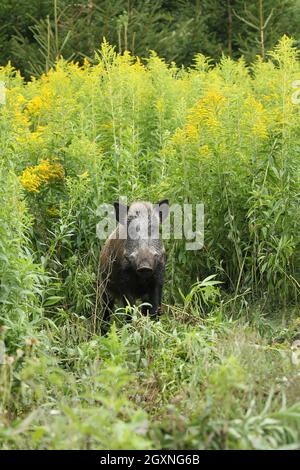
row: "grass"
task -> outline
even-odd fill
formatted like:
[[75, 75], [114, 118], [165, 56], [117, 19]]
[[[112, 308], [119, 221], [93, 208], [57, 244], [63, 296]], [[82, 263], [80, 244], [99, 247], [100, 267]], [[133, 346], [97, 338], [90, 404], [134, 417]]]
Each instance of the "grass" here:
[[291, 362], [291, 343], [299, 334], [289, 325], [282, 337], [283, 329], [267, 321], [259, 325], [240, 319], [234, 319], [230, 311], [220, 307], [203, 318], [195, 311], [165, 306], [165, 312], [157, 322], [141, 315], [138, 308], [134, 310], [131, 323], [124, 323], [122, 311], [117, 312], [108, 336], [94, 335], [87, 319], [76, 316], [59, 315], [54, 320], [45, 319], [43, 347], [33, 337], [22, 352], [18, 351], [16, 356], [8, 356], [1, 368], [2, 425], [0, 429], [2, 448], [59, 449], [65, 448], [86, 449], [156, 449], [160, 448], [187, 449], [260, 449], [298, 448], [300, 435], [299, 368]]
[[[300, 448], [299, 356], [299, 205], [299, 107], [291, 102], [293, 80], [299, 79], [299, 54], [291, 39], [284, 37], [264, 62], [259, 58], [250, 66], [225, 58], [214, 66], [200, 54], [188, 70], [167, 64], [154, 53], [145, 60], [117, 53], [105, 41], [92, 62], [81, 66], [61, 60], [49, 72], [27, 83], [10, 65], [0, 68], [0, 79], [6, 82], [6, 104], [0, 107], [0, 445], [4, 449], [161, 449], [273, 449]], [[117, 308], [105, 336], [100, 330], [98, 262], [102, 242], [95, 236], [98, 205], [116, 200], [125, 194], [129, 201], [144, 199], [154, 201], [168, 197], [172, 203], [205, 203], [205, 245], [200, 252], [185, 251], [185, 240], [171, 240], [166, 243], [168, 258], [162, 315], [157, 322], [141, 315], [139, 305], [128, 312]], [[125, 322], [125, 314], [130, 312], [131, 322]]]

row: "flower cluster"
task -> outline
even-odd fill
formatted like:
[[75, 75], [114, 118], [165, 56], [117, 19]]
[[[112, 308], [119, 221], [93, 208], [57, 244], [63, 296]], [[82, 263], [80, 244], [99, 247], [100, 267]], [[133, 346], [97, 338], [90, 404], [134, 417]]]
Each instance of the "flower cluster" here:
[[49, 216], [54, 218], [59, 216], [60, 212], [58, 208], [54, 206], [52, 206], [47, 209], [47, 213]]
[[222, 104], [225, 100], [224, 96], [219, 92], [212, 89], [207, 92], [203, 99], [199, 100], [197, 104], [192, 109], [190, 113], [188, 119], [188, 123], [196, 125], [199, 123], [201, 123], [210, 127], [218, 127], [219, 123], [218, 115], [221, 109]]
[[177, 129], [172, 139], [173, 143], [176, 144], [184, 142], [198, 142], [199, 130], [203, 127], [213, 130], [219, 126], [220, 122], [219, 117], [225, 98], [221, 93], [213, 89], [207, 91], [204, 97], [197, 102], [195, 106], [190, 109], [187, 118], [186, 123], [183, 127]]
[[51, 108], [52, 102], [53, 93], [46, 80], [45, 79], [42, 81], [42, 85], [40, 91], [40, 95], [38, 95], [34, 96], [31, 100], [27, 102], [26, 108], [26, 112], [31, 116], [38, 116], [41, 112], [43, 110], [47, 111]]
[[43, 184], [47, 184], [53, 182], [58, 182], [64, 180], [64, 170], [61, 164], [56, 162], [52, 163], [47, 159], [43, 159], [38, 165], [29, 167], [25, 169], [20, 177], [20, 181], [23, 187], [29, 192], [35, 193], [39, 192]]
[[28, 102], [27, 107], [28, 112], [33, 115], [38, 115], [43, 105], [43, 101], [41, 97], [39, 96], [35, 96], [32, 100]]
[[246, 99], [244, 104], [247, 110], [244, 116], [251, 125], [250, 131], [250, 135], [256, 136], [264, 139], [268, 137], [267, 121], [267, 117], [266, 112], [262, 104], [256, 99], [252, 96], [248, 96]]

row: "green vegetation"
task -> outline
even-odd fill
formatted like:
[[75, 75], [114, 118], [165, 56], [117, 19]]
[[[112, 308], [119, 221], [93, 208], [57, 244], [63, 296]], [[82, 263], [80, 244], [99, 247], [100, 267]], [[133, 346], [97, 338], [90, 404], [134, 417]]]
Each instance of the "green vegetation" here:
[[190, 65], [196, 53], [200, 52], [218, 61], [224, 54], [237, 58], [243, 54], [248, 62], [253, 61], [258, 53], [264, 57], [267, 51], [273, 48], [283, 34], [291, 35], [300, 45], [300, 29], [298, 19], [300, 15], [300, 0], [228, 0], [221, 2], [217, 0], [113, 0], [30, 0], [3, 0], [1, 4], [0, 19], [0, 64], [5, 65], [8, 60], [28, 78], [32, 75], [37, 76], [49, 69], [60, 55], [82, 61], [84, 56], [92, 58], [95, 49], [99, 47], [104, 38], [120, 52], [128, 51], [143, 58], [153, 49], [169, 62], [174, 61], [179, 65]]
[[[293, 81], [300, 78], [299, 54], [291, 39], [284, 37], [264, 61], [260, 56], [248, 67], [243, 60], [224, 58], [216, 65], [199, 53], [189, 69], [168, 64], [154, 53], [143, 61], [128, 54], [118, 55], [106, 41], [92, 60], [81, 65], [61, 60], [46, 73], [28, 83], [10, 65], [0, 68], [0, 79], [6, 82], [6, 104], [0, 105], [1, 160], [0, 169], [0, 331], [2, 364], [0, 368], [0, 440], [2, 448], [161, 449], [271, 449], [300, 447], [299, 282], [300, 233], [299, 228], [299, 128], [300, 106], [292, 103]], [[98, 279], [98, 261], [102, 242], [96, 237], [97, 207], [104, 202], [111, 202], [125, 194], [129, 200], [169, 198], [171, 202], [205, 203], [205, 247], [200, 251], [185, 251], [185, 240], [171, 240], [167, 242], [168, 263], [162, 316], [157, 322], [141, 315], [139, 305], [131, 310], [132, 322], [126, 322], [124, 309], [116, 309], [108, 335], [101, 335]]]

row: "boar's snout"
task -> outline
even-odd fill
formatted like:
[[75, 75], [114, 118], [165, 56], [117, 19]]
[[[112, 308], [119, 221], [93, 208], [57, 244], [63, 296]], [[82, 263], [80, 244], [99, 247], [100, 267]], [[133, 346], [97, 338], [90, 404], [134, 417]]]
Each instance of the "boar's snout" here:
[[136, 254], [130, 256], [131, 264], [134, 268], [138, 275], [142, 276], [143, 277], [147, 277], [151, 276], [154, 271], [155, 267], [155, 257], [151, 254], [147, 252], [146, 254], [143, 250], [137, 250]]
[[153, 271], [153, 267], [152, 267], [149, 265], [140, 265], [142, 266], [138, 266], [137, 269], [138, 274], [139, 274], [144, 277], [147, 277], [152, 275]]

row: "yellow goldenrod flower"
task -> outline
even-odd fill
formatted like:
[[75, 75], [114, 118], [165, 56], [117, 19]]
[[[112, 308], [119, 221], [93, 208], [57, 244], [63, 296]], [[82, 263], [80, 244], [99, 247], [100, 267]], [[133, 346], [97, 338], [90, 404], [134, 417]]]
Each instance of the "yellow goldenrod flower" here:
[[202, 123], [210, 127], [215, 127], [219, 125], [218, 115], [222, 105], [225, 100], [224, 96], [218, 92], [214, 90], [209, 90], [206, 94], [196, 105], [191, 111], [188, 117], [188, 122], [196, 125]]
[[41, 97], [39, 96], [37, 96], [33, 98], [28, 102], [27, 107], [28, 112], [33, 115], [38, 115], [43, 105], [43, 102]]
[[21, 94], [18, 94], [16, 97], [16, 104], [21, 105], [23, 105], [26, 101], [25, 97]]
[[36, 167], [36, 171], [37, 171], [41, 180], [45, 182], [46, 183], [53, 181], [58, 181], [63, 179], [64, 177], [64, 170], [61, 164], [59, 163], [50, 163], [49, 160], [41, 160], [40, 164]]
[[24, 127], [25, 126], [27, 127], [30, 123], [30, 121], [28, 117], [25, 114], [18, 110], [16, 110], [15, 115], [16, 127], [20, 126]]
[[59, 209], [53, 206], [47, 209], [47, 214], [51, 217], [55, 217], [59, 216]]
[[64, 169], [60, 163], [50, 163], [49, 160], [43, 159], [38, 165], [33, 167], [29, 167], [25, 169], [20, 177], [20, 181], [23, 187], [29, 192], [39, 192], [40, 188], [43, 183], [48, 184], [46, 183], [56, 182], [64, 179]]
[[179, 128], [175, 131], [175, 132], [171, 140], [172, 140], [172, 144], [173, 142], [176, 146], [177, 145], [184, 142], [185, 140], [185, 133], [183, 129]]
[[19, 179], [23, 187], [29, 192], [39, 192], [41, 181], [38, 175], [34, 170], [34, 167], [27, 167], [23, 172]]
[[161, 113], [164, 111], [164, 100], [161, 98], [156, 101], [155, 106], [158, 112]]
[[83, 64], [83, 68], [88, 68], [90, 67], [90, 63], [88, 59], [86, 58], [88, 57], [84, 57]]
[[185, 128], [185, 132], [187, 137], [191, 140], [197, 140], [198, 135], [198, 131], [196, 126], [194, 124], [188, 123]]
[[262, 104], [258, 101], [252, 96], [248, 96], [245, 101], [245, 105], [247, 110], [244, 114], [244, 118], [246, 122], [250, 127], [252, 135], [262, 138], [266, 138], [268, 136], [267, 123], [267, 117], [266, 112]]
[[202, 154], [206, 154], [210, 153], [210, 150], [208, 145], [207, 144], [203, 145], [200, 149], [200, 150]]

